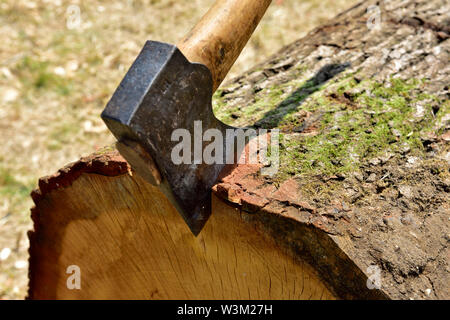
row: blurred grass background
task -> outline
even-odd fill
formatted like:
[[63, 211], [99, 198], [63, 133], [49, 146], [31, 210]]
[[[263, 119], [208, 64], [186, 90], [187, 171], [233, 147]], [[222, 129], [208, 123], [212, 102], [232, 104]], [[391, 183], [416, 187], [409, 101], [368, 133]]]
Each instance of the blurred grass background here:
[[[62, 166], [107, 144], [113, 143], [113, 139], [100, 119], [99, 114], [145, 42], [150, 39], [176, 44], [210, 6], [214, 0], [112, 0], [107, 1], [93, 0], [0, 0], [0, 210], [0, 299], [19, 299], [25, 297], [27, 286], [27, 258], [28, 241], [26, 233], [31, 227], [29, 210], [32, 204], [29, 194], [37, 185], [38, 178], [54, 172]], [[324, 22], [358, 1], [352, 0], [275, 0], [230, 73], [228, 79], [239, 74], [277, 51], [283, 46], [302, 37], [314, 27]]]

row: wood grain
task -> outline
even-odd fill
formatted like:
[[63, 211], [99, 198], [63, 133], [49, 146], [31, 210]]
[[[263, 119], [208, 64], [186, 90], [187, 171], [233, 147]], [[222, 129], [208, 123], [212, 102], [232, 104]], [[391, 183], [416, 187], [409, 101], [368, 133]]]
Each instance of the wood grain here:
[[[112, 176], [82, 172], [69, 187], [55, 189], [42, 197], [34, 208], [36, 232], [31, 235], [30, 287], [29, 298], [34, 299], [331, 299], [335, 298], [309, 264], [283, 250], [270, 238], [261, 236], [242, 217], [243, 213], [217, 198], [213, 199], [213, 215], [200, 235], [194, 238], [182, 219], [160, 191], [136, 175], [124, 174]], [[81, 271], [81, 290], [68, 290], [66, 283], [67, 279], [66, 268], [71, 265], [78, 265]]]

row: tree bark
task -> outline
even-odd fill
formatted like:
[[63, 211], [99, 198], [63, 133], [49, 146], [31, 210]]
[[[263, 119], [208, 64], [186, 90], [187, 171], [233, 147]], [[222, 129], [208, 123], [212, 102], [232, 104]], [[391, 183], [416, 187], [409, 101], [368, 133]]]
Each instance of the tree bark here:
[[[258, 165], [238, 165], [229, 169], [213, 188], [213, 214], [198, 238], [193, 237], [181, 219], [161, 193], [138, 177], [115, 150], [92, 155], [59, 171], [56, 175], [43, 178], [33, 196], [36, 206], [31, 210], [35, 228], [30, 234], [30, 276], [29, 299], [67, 298], [234, 299], [446, 299], [450, 298], [448, 265], [449, 225], [449, 91], [449, 4], [445, 1], [363, 1], [279, 52], [269, 59], [219, 89], [214, 98], [215, 116], [232, 125], [278, 128], [282, 131], [279, 172], [273, 177], [261, 177]], [[66, 269], [71, 265], [80, 266], [81, 290], [68, 290]]]

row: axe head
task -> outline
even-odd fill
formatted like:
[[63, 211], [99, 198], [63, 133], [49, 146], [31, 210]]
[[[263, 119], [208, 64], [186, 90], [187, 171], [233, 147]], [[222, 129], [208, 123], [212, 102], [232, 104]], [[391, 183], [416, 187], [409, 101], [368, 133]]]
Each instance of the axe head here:
[[[200, 232], [211, 213], [211, 189], [224, 165], [223, 163], [206, 164], [195, 160], [193, 154], [191, 163], [175, 164], [172, 158], [172, 150], [181, 141], [172, 141], [172, 135], [176, 129], [186, 129], [190, 134], [190, 145], [194, 151], [194, 144], [199, 142], [194, 133], [194, 122], [201, 121], [202, 131], [213, 128], [225, 133], [227, 126], [216, 119], [212, 110], [212, 75], [208, 68], [201, 64], [189, 62], [176, 46], [153, 41], [148, 41], [122, 81], [100, 116], [119, 142], [119, 150], [135, 171], [151, 183], [160, 187], [160, 188], [182, 216], [195, 236]], [[151, 168], [141, 163], [155, 163], [161, 174], [160, 180], [150, 173]], [[201, 153], [206, 144], [201, 141]]]

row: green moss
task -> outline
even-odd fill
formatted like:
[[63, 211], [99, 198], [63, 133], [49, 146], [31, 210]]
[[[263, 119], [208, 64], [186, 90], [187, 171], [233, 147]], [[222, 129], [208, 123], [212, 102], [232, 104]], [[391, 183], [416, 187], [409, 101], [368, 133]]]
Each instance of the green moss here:
[[[352, 78], [348, 78], [329, 86], [326, 92], [322, 91], [313, 96], [303, 105], [299, 109], [321, 114], [317, 130], [314, 135], [285, 135], [280, 150], [281, 164], [280, 177], [304, 174], [335, 174], [356, 170], [363, 159], [370, 159], [388, 151], [397, 151], [406, 145], [410, 147], [412, 153], [423, 153], [423, 146], [419, 137], [423, 131], [432, 130], [436, 119], [449, 112], [448, 102], [444, 103], [435, 118], [432, 111], [432, 102], [438, 102], [436, 97], [418, 92], [423, 81], [415, 79], [405, 81], [398, 79], [392, 79], [385, 85], [369, 80], [363, 81], [359, 83]], [[297, 126], [295, 112], [286, 116], [280, 124], [280, 129], [292, 127], [292, 123]], [[417, 103], [423, 108], [423, 117], [415, 117]], [[352, 96], [352, 100], [341, 98], [345, 95]]]
[[[357, 170], [363, 161], [379, 156], [387, 152], [395, 152], [409, 146], [412, 154], [420, 155], [425, 151], [420, 136], [425, 132], [441, 133], [435, 124], [446, 114], [450, 112], [450, 105], [448, 101], [441, 103], [437, 97], [423, 92], [421, 88], [426, 80], [412, 79], [406, 81], [392, 78], [384, 83], [379, 83], [373, 80], [357, 80], [353, 72], [344, 72], [340, 76], [320, 84], [310, 80], [305, 81], [299, 76], [293, 80], [266, 88], [254, 94], [252, 103], [244, 107], [240, 105], [228, 106], [223, 89], [214, 94], [214, 111], [217, 117], [226, 123], [237, 126], [252, 126], [267, 128], [278, 128], [284, 133], [280, 138], [280, 171], [277, 178], [286, 178], [295, 175], [327, 174], [332, 175]], [[422, 109], [422, 116], [415, 115], [418, 111], [417, 106]], [[440, 106], [439, 111], [433, 110], [436, 105]]]
[[[230, 125], [243, 127], [244, 126], [250, 126], [255, 124], [259, 127], [263, 127], [267, 128], [276, 127], [277, 121], [268, 121], [258, 125], [257, 121], [266, 118], [273, 116], [277, 120], [283, 116], [287, 111], [294, 108], [307, 96], [306, 92], [319, 89], [314, 87], [314, 82], [302, 80], [302, 75], [307, 68], [299, 66], [294, 69], [295, 78], [285, 83], [278, 84], [274, 84], [252, 94], [253, 100], [246, 105], [242, 105], [228, 106], [226, 99], [227, 95], [223, 94], [230, 88], [225, 87], [217, 90], [213, 97], [213, 110], [216, 117], [225, 123]], [[297, 90], [291, 94], [293, 88], [301, 88], [305, 91]]]

